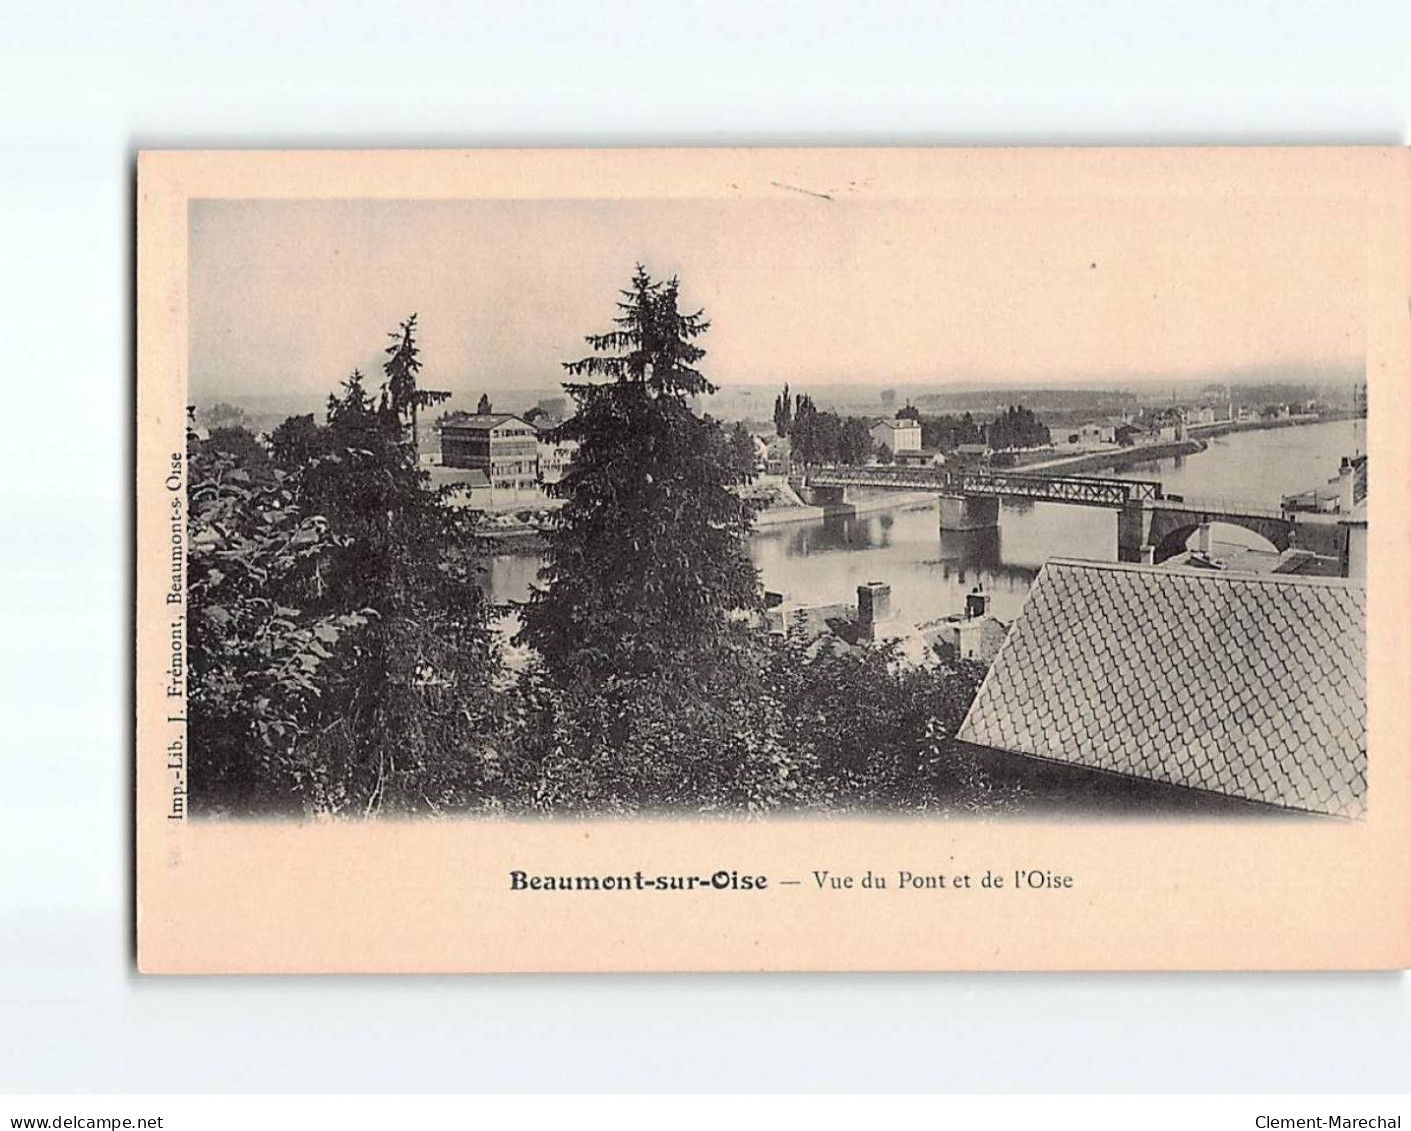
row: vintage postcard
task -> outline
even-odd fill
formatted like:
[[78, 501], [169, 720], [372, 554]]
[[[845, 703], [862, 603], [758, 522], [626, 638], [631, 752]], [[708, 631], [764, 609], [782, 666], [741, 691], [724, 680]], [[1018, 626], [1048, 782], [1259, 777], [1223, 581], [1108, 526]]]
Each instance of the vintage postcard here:
[[1411, 165], [1404, 149], [1162, 149], [143, 152], [137, 167], [137, 961], [142, 972], [1246, 969], [1395, 968], [1411, 964], [1411, 757], [1407, 721], [1407, 382], [1411, 375]]

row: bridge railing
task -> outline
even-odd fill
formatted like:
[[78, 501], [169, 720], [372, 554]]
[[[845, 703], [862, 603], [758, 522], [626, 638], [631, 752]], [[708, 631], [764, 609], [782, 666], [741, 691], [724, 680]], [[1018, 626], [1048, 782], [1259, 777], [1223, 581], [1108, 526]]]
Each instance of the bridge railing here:
[[1223, 514], [1278, 519], [1287, 517], [1281, 506], [1244, 499], [1206, 496], [1165, 495], [1160, 481], [1078, 476], [1050, 476], [1032, 473], [972, 469], [877, 466], [861, 467], [810, 467], [804, 481], [813, 486], [863, 486], [925, 489], [967, 495], [993, 496], [1114, 507], [1137, 501], [1164, 507]]
[[1157, 481], [1080, 476], [1053, 476], [1028, 473], [956, 470], [949, 473], [947, 485], [966, 494], [985, 494], [1107, 506], [1120, 506], [1132, 501], [1152, 500], [1162, 498], [1162, 485]]
[[1228, 497], [1196, 496], [1173, 494], [1156, 501], [1158, 505], [1169, 508], [1216, 514], [1237, 515], [1277, 519], [1288, 518], [1288, 513], [1280, 506], [1243, 499]]
[[868, 486], [922, 488], [971, 495], [985, 495], [1114, 507], [1120, 507], [1131, 501], [1153, 500], [1162, 498], [1162, 485], [1157, 481], [1078, 476], [1059, 476], [1020, 472], [945, 468], [908, 468], [873, 466], [869, 467], [823, 467], [810, 469], [806, 477], [809, 484], [817, 486]]

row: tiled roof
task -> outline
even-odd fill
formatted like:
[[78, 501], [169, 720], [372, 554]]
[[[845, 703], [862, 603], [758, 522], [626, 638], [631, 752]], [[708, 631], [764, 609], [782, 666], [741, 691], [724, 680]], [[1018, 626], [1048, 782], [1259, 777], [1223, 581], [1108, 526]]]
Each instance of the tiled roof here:
[[1353, 817], [1365, 814], [1367, 784], [1365, 704], [1365, 589], [1340, 579], [1185, 570], [1051, 559], [1040, 572], [957, 735], [965, 742], [1296, 809]]
[[510, 420], [518, 420], [522, 423], [526, 423], [514, 414], [501, 413], [483, 414], [454, 413], [447, 416], [442, 426], [443, 428], [465, 428], [475, 430], [490, 430]]
[[479, 468], [452, 468], [437, 465], [426, 469], [430, 475], [431, 486], [436, 488], [456, 484], [464, 484], [476, 489], [489, 488], [491, 484], [486, 472]]

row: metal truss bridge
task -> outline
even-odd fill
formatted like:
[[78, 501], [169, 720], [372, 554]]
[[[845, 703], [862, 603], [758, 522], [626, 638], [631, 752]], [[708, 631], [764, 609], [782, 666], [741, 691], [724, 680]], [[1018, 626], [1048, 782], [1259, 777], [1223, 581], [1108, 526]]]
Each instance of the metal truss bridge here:
[[873, 466], [869, 467], [824, 467], [809, 469], [804, 481], [808, 487], [863, 487], [914, 490], [934, 490], [944, 494], [972, 497], [982, 496], [1056, 502], [1119, 509], [1132, 502], [1155, 502], [1163, 499], [1162, 485], [1156, 481], [1076, 476], [1049, 476], [1006, 471]]

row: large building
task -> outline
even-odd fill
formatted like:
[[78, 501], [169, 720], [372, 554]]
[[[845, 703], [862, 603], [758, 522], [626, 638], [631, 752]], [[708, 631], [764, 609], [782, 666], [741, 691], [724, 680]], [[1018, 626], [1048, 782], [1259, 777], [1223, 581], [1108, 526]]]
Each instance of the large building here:
[[875, 444], [886, 448], [893, 456], [900, 452], [919, 451], [922, 446], [922, 431], [920, 423], [911, 419], [889, 419], [879, 421], [870, 428], [870, 435]]
[[440, 433], [442, 465], [451, 468], [477, 469], [484, 472], [492, 489], [500, 491], [533, 491], [537, 489], [539, 474], [539, 455], [538, 434], [533, 425], [512, 414], [495, 413], [477, 414], [458, 413], [448, 416], [442, 423]]

